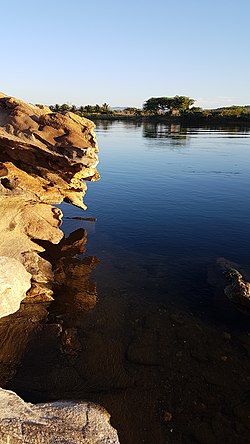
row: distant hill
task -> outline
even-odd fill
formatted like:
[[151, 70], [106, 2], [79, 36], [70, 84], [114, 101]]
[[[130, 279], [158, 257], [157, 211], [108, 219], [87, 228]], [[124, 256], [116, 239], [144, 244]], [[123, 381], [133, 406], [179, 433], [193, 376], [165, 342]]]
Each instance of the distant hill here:
[[122, 106], [124, 107], [118, 106], [113, 106], [115, 107], [110, 107], [111, 111], [112, 110], [122, 111], [127, 108], [127, 106]]

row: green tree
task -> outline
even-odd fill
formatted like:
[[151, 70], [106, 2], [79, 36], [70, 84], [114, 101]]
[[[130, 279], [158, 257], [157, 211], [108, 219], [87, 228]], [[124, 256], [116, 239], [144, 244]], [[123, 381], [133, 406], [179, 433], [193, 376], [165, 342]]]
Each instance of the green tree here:
[[104, 113], [108, 113], [110, 111], [109, 104], [108, 105], [105, 101], [105, 103], [103, 103], [101, 109], [102, 107], [102, 112]]
[[80, 106], [78, 109], [79, 112], [81, 116], [83, 116], [85, 111], [85, 107], [84, 106]]
[[69, 112], [71, 108], [69, 105], [64, 103], [64, 104], [61, 105], [61, 112]]
[[186, 111], [189, 110], [190, 106], [194, 104], [195, 100], [190, 98], [186, 96], [179, 96], [177, 95], [171, 99], [170, 103], [170, 107], [169, 107], [171, 114], [181, 114]]
[[189, 108], [194, 102], [194, 100], [188, 97], [184, 96], [176, 96], [174, 97], [153, 97], [149, 99], [144, 103], [143, 107], [144, 111], [149, 112], [152, 114], [157, 114], [169, 112], [172, 114], [180, 114], [185, 111], [189, 109]]
[[143, 110], [151, 114], [159, 114], [160, 110], [160, 106], [159, 99], [162, 99], [160, 98], [154, 97], [150, 97], [143, 105]]
[[240, 106], [232, 106], [227, 108], [226, 108], [221, 111], [220, 115], [223, 117], [235, 117], [237, 118], [245, 115], [246, 113], [244, 107]]
[[90, 114], [94, 112], [94, 107], [90, 105], [86, 105], [85, 107], [85, 111], [88, 113], [90, 113]]
[[59, 104], [55, 104], [54, 108], [54, 112], [61, 112], [61, 106]]

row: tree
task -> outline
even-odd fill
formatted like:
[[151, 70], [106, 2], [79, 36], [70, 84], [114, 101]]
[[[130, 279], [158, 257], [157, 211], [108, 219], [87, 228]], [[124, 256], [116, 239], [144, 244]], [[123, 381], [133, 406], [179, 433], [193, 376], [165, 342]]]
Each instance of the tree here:
[[158, 114], [159, 112], [159, 98], [154, 97], [150, 97], [143, 105], [143, 110], [150, 113], [151, 114]]
[[186, 96], [179, 96], [177, 95], [171, 99], [170, 107], [170, 111], [172, 115], [176, 110], [180, 115], [183, 112], [187, 111], [190, 107], [190, 106], [194, 104], [195, 100], [190, 98]]
[[153, 97], [149, 99], [144, 103], [143, 107], [144, 111], [151, 112], [149, 113], [156, 114], [169, 112], [172, 114], [180, 114], [185, 111], [189, 109], [189, 108], [194, 102], [194, 100], [188, 97], [184, 96], [176, 96], [174, 97]]
[[246, 112], [245, 110], [242, 106], [238, 106], [234, 105], [233, 106], [226, 108], [221, 111], [220, 115], [224, 117], [235, 117], [237, 118], [242, 116], [247, 113]]
[[53, 108], [54, 112], [60, 112], [61, 110], [61, 106], [59, 104], [55, 104], [54, 109]]
[[102, 112], [104, 113], [108, 113], [110, 111], [109, 107], [109, 103], [108, 105], [106, 102], [102, 104]]
[[66, 105], [65, 103], [61, 105], [61, 112], [66, 112], [70, 111], [71, 107], [67, 104]]
[[85, 111], [85, 110], [84, 106], [80, 106], [78, 109], [79, 112], [82, 117], [83, 115]]
[[93, 111], [93, 106], [89, 105], [86, 105], [85, 107], [85, 111], [88, 113], [92, 113]]

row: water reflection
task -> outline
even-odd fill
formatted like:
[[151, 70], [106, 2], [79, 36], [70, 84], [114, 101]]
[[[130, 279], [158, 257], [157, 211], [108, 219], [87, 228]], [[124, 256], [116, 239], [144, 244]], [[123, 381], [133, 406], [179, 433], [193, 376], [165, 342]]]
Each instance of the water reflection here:
[[[93, 309], [97, 301], [96, 283], [90, 280], [89, 275], [98, 263], [98, 259], [92, 256], [88, 257], [84, 255], [86, 247], [87, 235], [86, 230], [78, 229], [67, 237], [61, 240], [59, 244], [55, 245], [45, 241], [39, 241], [46, 249], [45, 258], [51, 261], [54, 271], [54, 289], [55, 301], [51, 303], [39, 303], [23, 301], [19, 311], [12, 315], [0, 319], [0, 340], [1, 344], [0, 357], [0, 387], [11, 387], [15, 386], [18, 393], [26, 393], [32, 390], [32, 383], [27, 381], [27, 377], [34, 382], [33, 370], [38, 369], [51, 370], [51, 361], [59, 361], [62, 353], [71, 355], [77, 353], [81, 348], [79, 344], [77, 328], [75, 326], [79, 318], [87, 311]], [[20, 384], [14, 381], [19, 381], [20, 374]], [[33, 400], [37, 400], [35, 394]]]
[[182, 126], [179, 124], [172, 124], [168, 125], [159, 123], [144, 122], [143, 127], [143, 137], [148, 138], [169, 139], [170, 142], [176, 145], [185, 145], [188, 139], [188, 135], [187, 128]]
[[53, 320], [53, 314], [55, 314], [55, 319], [63, 319], [64, 324], [70, 325], [71, 320], [75, 319], [80, 316], [85, 312], [95, 307], [97, 300], [96, 282], [91, 281], [89, 276], [99, 262], [97, 257], [91, 256], [84, 256], [86, 250], [87, 236], [87, 230], [80, 228], [73, 232], [66, 238], [65, 238], [57, 245], [50, 244], [46, 246], [46, 258], [52, 263], [54, 274], [54, 292], [56, 296], [55, 300], [50, 307], [50, 320]]
[[119, 124], [125, 129], [142, 128], [142, 135], [146, 138], [169, 138], [175, 141], [184, 141], [190, 136], [198, 133], [199, 134], [212, 132], [216, 131], [217, 134], [223, 132], [225, 136], [233, 134], [249, 135], [250, 131], [249, 126], [223, 125], [214, 124], [204, 125], [197, 127], [197, 125], [189, 125], [185, 123], [168, 123], [151, 120], [119, 120], [100, 120], [96, 119], [95, 121], [97, 125], [98, 130], [103, 131], [107, 131]]

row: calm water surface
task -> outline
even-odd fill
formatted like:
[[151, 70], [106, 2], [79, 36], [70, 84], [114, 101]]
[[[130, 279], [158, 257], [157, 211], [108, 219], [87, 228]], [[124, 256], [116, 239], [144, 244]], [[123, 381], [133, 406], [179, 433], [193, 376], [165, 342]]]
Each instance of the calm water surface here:
[[183, 128], [178, 125], [117, 123], [99, 122], [96, 131], [100, 149], [100, 182], [89, 184], [86, 200], [89, 209], [85, 213], [64, 203], [62, 207], [65, 217], [97, 217], [97, 223], [85, 223], [65, 218], [63, 228], [67, 234], [79, 226], [86, 226], [88, 233], [87, 254], [98, 256], [101, 262], [95, 274], [98, 289], [108, 285], [124, 288], [137, 285], [146, 289], [152, 298], [156, 297], [166, 303], [174, 292], [174, 300], [182, 299], [182, 304], [186, 304], [209, 317], [221, 316], [218, 307], [214, 305], [209, 284], [213, 267], [220, 256], [239, 264], [246, 270], [250, 271], [250, 196], [249, 192], [250, 178], [250, 130], [242, 128], [214, 128]]

